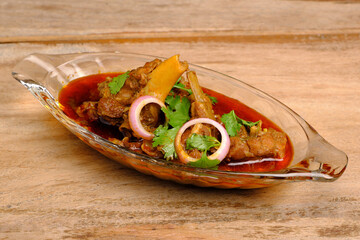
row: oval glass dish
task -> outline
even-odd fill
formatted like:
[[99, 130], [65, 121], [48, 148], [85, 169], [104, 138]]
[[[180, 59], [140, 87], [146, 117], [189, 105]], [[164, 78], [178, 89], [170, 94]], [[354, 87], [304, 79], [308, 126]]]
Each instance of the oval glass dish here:
[[340, 177], [346, 168], [348, 160], [347, 155], [330, 144], [325, 140], [304, 120], [298, 115], [279, 101], [241, 81], [221, 73], [198, 66], [189, 64], [189, 69], [196, 71], [201, 85], [238, 100], [260, 113], [275, 123], [288, 135], [293, 145], [294, 155], [292, 161], [288, 167], [279, 171], [257, 173], [224, 171], [196, 168], [146, 156], [132, 152], [105, 139], [87, 130], [65, 115], [60, 108], [58, 101], [58, 95], [63, 86], [77, 78], [99, 73], [116, 72], [122, 72], [142, 66], [146, 62], [159, 57], [141, 55], [129, 53], [79, 53], [75, 54], [54, 55], [34, 54], [27, 57], [17, 64], [12, 73], [13, 77], [28, 89], [54, 117], [79, 138], [93, 148], [110, 158], [128, 167], [133, 168], [140, 172], [184, 184], [191, 184], [204, 187], [233, 188], [256, 188], [267, 187], [284, 182], [309, 180], [328, 182], [333, 181]]

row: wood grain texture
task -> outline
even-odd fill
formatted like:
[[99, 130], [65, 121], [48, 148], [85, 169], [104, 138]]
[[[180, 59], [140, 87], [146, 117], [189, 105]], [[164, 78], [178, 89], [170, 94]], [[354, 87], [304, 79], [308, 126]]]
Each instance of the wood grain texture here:
[[74, 1], [70, 0], [53, 1], [41, 0], [34, 1], [22, 0], [1, 0], [0, 5], [0, 41], [5, 42], [13, 42], [31, 40], [53, 39], [57, 37], [61, 39], [118, 38], [131, 38], [139, 32], [149, 34], [142, 37], [155, 37], [159, 34], [170, 32], [181, 32], [198, 32], [204, 36], [215, 31], [236, 31], [240, 34], [260, 36], [259, 32], [266, 35], [294, 34], [294, 35], [312, 32], [312, 37], [318, 38], [318, 32], [329, 31], [335, 34], [341, 34], [345, 30], [360, 34], [360, 1], [302, 1], [284, 0], [280, 1], [268, 0], [244, 1], [226, 0], [222, 1], [212, 0], [205, 1], [195, 0], [172, 1], [160, 0], [154, 1], [110, 0], [106, 1], [102, 0], [89, 1], [83, 0]]
[[[1, 0], [0, 8], [0, 239], [360, 239], [360, 147], [360, 13], [360, 4], [358, 0], [338, 1], [274, 1], [270, 0], [248, 1], [162, 1], [89, 1]], [[302, 116], [329, 142], [347, 153], [349, 157], [348, 168], [340, 179], [332, 183], [299, 182], [255, 190], [224, 190], [186, 186], [157, 179], [126, 168], [94, 151], [70, 133], [47, 112], [28, 91], [11, 77], [11, 70], [20, 59], [33, 52], [50, 53], [68, 53], [89, 51], [126, 51], [167, 57], [179, 52], [182, 59], [219, 71], [240, 79], [268, 93], [283, 102]]]
[[271, 32], [254, 31], [250, 32], [231, 30], [220, 30], [216, 31], [179, 31], [157, 32], [152, 32], [148, 33], [144, 32], [119, 33], [105, 34], [68, 35], [27, 36], [0, 37], [0, 43], [39, 43], [43, 44], [66, 43], [101, 43], [105, 44], [112, 43], [133, 43], [156, 42], [214, 42], [245, 43], [287, 43], [291, 42], [296, 43], [331, 42], [360, 40], [360, 34], [358, 30], [327, 31], [313, 30], [297, 32], [287, 32], [283, 31]]
[[[360, 152], [357, 146], [360, 134], [359, 94], [360, 86], [358, 65], [360, 53], [360, 41], [325, 44], [273, 44], [183, 43], [97, 44], [65, 44], [47, 45], [25, 44], [0, 44], [1, 57], [0, 104], [0, 149], [1, 153], [0, 218], [0, 237], [12, 239], [159, 239], [296, 239], [333, 238], [356, 239], [360, 237], [360, 205], [359, 164]], [[200, 188], [181, 185], [156, 179], [125, 168], [89, 148], [64, 128], [19, 84], [11, 78], [10, 73], [14, 64], [26, 55], [33, 52], [58, 53], [89, 51], [111, 51], [115, 50], [169, 56], [175, 51], [181, 54], [182, 59], [220, 71], [241, 79], [267, 92], [287, 104], [312, 124], [326, 139], [349, 155], [350, 163], [345, 173], [338, 181], [331, 183], [314, 183], [306, 182], [286, 184], [266, 189], [252, 190], [224, 190]]]

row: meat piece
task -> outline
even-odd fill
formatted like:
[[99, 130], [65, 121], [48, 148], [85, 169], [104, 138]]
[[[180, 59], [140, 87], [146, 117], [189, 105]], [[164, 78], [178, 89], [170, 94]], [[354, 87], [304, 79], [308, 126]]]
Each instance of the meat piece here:
[[215, 118], [213, 114], [208, 114], [209, 112], [208, 108], [209, 109], [207, 104], [195, 101], [191, 105], [191, 113], [193, 118], [210, 118], [214, 120], [215, 120]]
[[198, 159], [200, 159], [202, 156], [202, 152], [197, 149], [192, 149], [188, 151], [188, 155], [193, 158]]
[[80, 106], [76, 108], [76, 112], [80, 118], [81, 117], [82, 117], [89, 121], [96, 121], [99, 117], [97, 113], [97, 102], [89, 101], [85, 101], [87, 102], [83, 102]]
[[147, 84], [148, 80], [148, 76], [162, 61], [158, 59], [155, 59], [154, 61], [148, 62], [142, 67], [140, 67], [130, 72], [130, 77], [131, 77], [138, 80], [136, 83], [137, 83], [143, 87]]
[[201, 117], [209, 118], [215, 120], [215, 118], [213, 110], [211, 101], [207, 95], [203, 92], [200, 86], [195, 72], [191, 71], [187, 73], [187, 77], [191, 87], [191, 89], [196, 100], [192, 103], [191, 108], [191, 113], [193, 118], [203, 118]]
[[132, 132], [129, 121], [128, 115], [129, 114], [125, 113], [124, 112], [123, 119], [124, 120], [119, 127], [119, 130], [121, 134], [125, 137], [130, 137], [128, 138], [132, 137]]
[[98, 84], [98, 87], [99, 95], [102, 99], [103, 97], [106, 98], [110, 97], [111, 95], [110, 89], [108, 85], [112, 80], [112, 78], [111, 77], [107, 77], [105, 81]]
[[190, 89], [191, 88], [190, 83], [188, 79], [184, 77], [181, 77], [179, 83], [183, 84], [185, 88]]
[[120, 91], [116, 94], [115, 99], [124, 105], [130, 105], [138, 96], [139, 91], [146, 86], [147, 82], [149, 81], [149, 77], [148, 76], [161, 62], [161, 60], [157, 59], [154, 60], [150, 62], [148, 62], [143, 66], [131, 71], [128, 78], [125, 82], [123, 86]]
[[110, 141], [115, 144], [126, 148], [138, 153], [143, 153], [142, 148], [141, 150], [142, 141], [130, 141], [130, 138], [128, 137], [124, 137], [123, 140], [120, 140], [116, 138], [109, 138]]
[[199, 124], [195, 124], [193, 128], [191, 130], [191, 134], [196, 133], [194, 134], [202, 135], [206, 135], [211, 136], [212, 130], [209, 126], [206, 126], [205, 124], [197, 123]]
[[230, 137], [230, 141], [231, 143], [229, 152], [227, 156], [232, 160], [237, 161], [238, 161], [247, 157], [253, 157], [254, 155], [255, 154], [251, 153], [248, 145], [246, 141], [240, 137], [236, 136], [232, 137]]
[[120, 104], [116, 99], [112, 97], [109, 97], [107, 98], [104, 97], [100, 99], [98, 103], [97, 110], [98, 115], [104, 117], [116, 118], [120, 118], [122, 117], [125, 110], [126, 109], [124, 105]]
[[123, 138], [126, 137], [132, 138], [130, 137], [134, 136], [132, 135], [132, 131], [129, 124], [128, 118], [126, 114], [123, 115], [123, 120], [122, 122], [120, 121], [119, 120], [117, 124], [111, 124], [114, 125], [120, 126], [118, 127], [119, 131], [123, 137]]
[[253, 157], [254, 155], [255, 154], [251, 153], [249, 147], [247, 143], [247, 140], [249, 137], [245, 127], [243, 125], [240, 130], [238, 132], [237, 136], [230, 137], [230, 143], [231, 143], [229, 152], [227, 156], [232, 160], [237, 161], [247, 157]]
[[161, 112], [160, 107], [156, 104], [151, 103], [151, 104], [146, 105], [141, 112], [140, 117], [141, 122], [146, 130], [150, 132], [153, 132], [157, 128], [159, 124], [160, 118], [159, 119]]
[[131, 71], [123, 86], [120, 90], [116, 95], [112, 94], [110, 90], [109, 84], [112, 80], [112, 78], [109, 78], [105, 81], [99, 84], [98, 85], [99, 94], [101, 98], [98, 103], [97, 109], [97, 113], [101, 119], [108, 123], [113, 125], [117, 125], [122, 123], [127, 120], [127, 113], [132, 102], [137, 98], [140, 91], [148, 82], [148, 75], [162, 62], [158, 58], [152, 61], [147, 63], [143, 66]]
[[126, 148], [131, 150], [135, 152], [142, 153], [144, 152], [141, 149], [142, 141], [129, 141], [131, 140], [127, 137], [125, 137], [122, 141], [123, 146]]
[[[116, 99], [120, 101], [124, 101], [123, 103], [126, 104], [131, 103], [131, 101], [124, 102], [128, 97], [133, 95], [146, 85], [148, 81], [148, 76], [162, 61], [156, 58], [154, 61], [148, 62], [142, 67], [130, 71], [129, 76], [121, 90], [116, 94]], [[102, 83], [98, 84], [98, 88], [100, 97], [104, 97], [106, 98], [112, 96], [110, 89], [108, 85], [113, 79], [109, 77]]]
[[285, 133], [277, 131], [271, 128], [269, 128], [265, 133], [265, 131], [261, 134], [260, 134], [256, 137], [250, 137], [247, 141], [251, 154], [252, 153], [256, 156], [261, 156], [276, 157], [283, 158], [285, 154], [285, 148], [287, 140]]
[[159, 158], [163, 158], [163, 156], [164, 156], [162, 152], [156, 148], [155, 149], [152, 145], [152, 141], [150, 140], [144, 140], [142, 145], [141, 146], [142, 151], [146, 153], [148, 155], [152, 157]]
[[[175, 82], [189, 66], [185, 63], [179, 62], [178, 55], [176, 55], [162, 62], [162, 61], [158, 59], [148, 62], [142, 67], [140, 67], [129, 72], [126, 80], [121, 88], [116, 94], [112, 94], [110, 90], [109, 84], [112, 80], [111, 77], [98, 85], [99, 95], [101, 99], [98, 101], [97, 113], [103, 122], [113, 125], [118, 125], [122, 124], [122, 126], [119, 130], [127, 136], [129, 132], [123, 128], [127, 124], [128, 112], [132, 102], [142, 95], [149, 95], [157, 97], [163, 97], [163, 101], [170, 91], [173, 85], [171, 82]], [[141, 113], [141, 121], [146, 130], [153, 132], [158, 125], [160, 109], [155, 104], [146, 105]]]
[[130, 78], [128, 78], [124, 85], [121, 89], [116, 95], [115, 98], [120, 104], [128, 106], [135, 100], [136, 100], [138, 91], [139, 91], [139, 88], [133, 89], [130, 88], [131, 82], [137, 80], [134, 80]]

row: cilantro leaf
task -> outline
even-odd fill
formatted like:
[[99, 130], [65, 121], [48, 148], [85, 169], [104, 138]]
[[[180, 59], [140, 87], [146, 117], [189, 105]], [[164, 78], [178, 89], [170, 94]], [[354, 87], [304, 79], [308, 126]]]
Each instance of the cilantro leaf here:
[[181, 126], [182, 125], [187, 121], [190, 119], [189, 112], [191, 104], [188, 98], [184, 97], [180, 98], [180, 96], [175, 96], [177, 97], [171, 96], [167, 96], [166, 100], [165, 101], [168, 105], [167, 109], [163, 107], [162, 110], [165, 114], [168, 120], [169, 120], [169, 124], [173, 127]]
[[247, 121], [239, 118], [237, 116], [237, 121], [241, 124], [248, 127], [256, 126], [260, 121], [260, 120], [256, 122]]
[[[162, 110], [165, 114], [168, 120], [168, 124], [164, 125], [160, 125], [154, 132], [155, 137], [153, 139], [153, 147], [161, 146], [163, 154], [166, 159], [172, 159], [177, 157], [175, 150], [174, 143], [175, 137], [178, 131], [183, 124], [190, 119], [189, 112], [191, 103], [188, 98], [184, 97], [180, 98], [180, 96], [168, 96], [165, 100], [166, 104], [168, 105], [167, 108], [162, 107]], [[169, 129], [170, 124], [173, 128]]]
[[221, 118], [221, 120], [225, 125], [225, 127], [230, 137], [231, 136], [236, 136], [238, 131], [241, 129], [241, 125], [238, 123], [236, 114], [235, 113], [233, 109], [232, 111], [227, 114], [223, 114]]
[[260, 120], [256, 122], [247, 121], [239, 118], [240, 117], [237, 117], [233, 109], [232, 111], [227, 114], [222, 115], [221, 120], [225, 125], [225, 127], [230, 137], [231, 136], [236, 136], [238, 131], [241, 129], [241, 126], [251, 127], [259, 124], [260, 122]]
[[185, 85], [179, 82], [176, 82], [174, 86], [173, 87], [173, 88], [177, 88], [185, 91], [188, 92], [189, 95], [193, 94], [192, 90], [187, 88], [185, 88]]
[[[173, 88], [181, 89], [182, 90], [186, 91], [189, 95], [193, 94], [192, 90], [188, 88], [186, 88], [184, 84], [180, 83], [181, 76], [174, 85]], [[209, 95], [210, 94], [206, 94], [209, 98], [211, 101], [213, 105], [218, 102], [217, 98]]]
[[205, 152], [211, 148], [220, 146], [220, 142], [214, 137], [205, 135], [200, 135], [193, 133], [186, 141], [186, 149], [193, 149], [195, 148], [201, 151]]
[[218, 101], [216, 97], [211, 96], [208, 94], [206, 94], [209, 98], [211, 101], [213, 105], [217, 103]]
[[169, 130], [167, 124], [166, 126], [160, 125], [154, 132], [155, 137], [153, 139], [153, 147], [160, 146], [158, 145], [162, 146], [162, 150], [164, 154], [164, 158], [168, 160], [176, 158], [177, 156], [175, 149], [174, 143], [175, 137], [177, 133], [180, 128], [180, 126], [173, 128]]
[[192, 134], [186, 141], [186, 149], [193, 149], [195, 148], [203, 152], [201, 158], [198, 160], [194, 162], [189, 162], [188, 165], [195, 167], [214, 169], [218, 169], [217, 165], [221, 162], [219, 160], [215, 159], [216, 160], [211, 160], [207, 157], [206, 153], [210, 148], [220, 146], [220, 142], [214, 137], [205, 135]]
[[110, 83], [108, 85], [110, 89], [111, 94], [117, 94], [123, 86], [126, 80], [129, 76], [129, 71], [121, 75], [114, 77]]
[[168, 126], [165, 126], [161, 125], [152, 133], [156, 136], [153, 139], [153, 147], [155, 147], [159, 145], [164, 145], [165, 139], [166, 138], [165, 136], [168, 130]]
[[207, 157], [206, 152], [203, 152], [202, 157], [198, 160], [194, 162], [190, 162], [187, 164], [193, 167], [206, 168], [210, 169], [214, 169], [214, 170], [218, 169], [218, 165], [220, 162], [219, 160], [215, 159], [216, 160], [211, 160]]

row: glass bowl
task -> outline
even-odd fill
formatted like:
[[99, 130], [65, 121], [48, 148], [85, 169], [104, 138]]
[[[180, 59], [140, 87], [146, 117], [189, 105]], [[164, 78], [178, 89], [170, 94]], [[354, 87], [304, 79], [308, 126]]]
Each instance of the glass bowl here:
[[241, 81], [221, 73], [195, 65], [189, 64], [190, 69], [196, 71], [201, 85], [236, 99], [257, 111], [277, 124], [289, 137], [293, 145], [294, 155], [292, 161], [288, 167], [279, 171], [258, 173], [222, 171], [196, 168], [150, 157], [135, 153], [113, 143], [87, 130], [65, 115], [60, 108], [57, 100], [59, 92], [64, 85], [77, 78], [98, 73], [115, 72], [123, 72], [141, 66], [146, 62], [158, 57], [127, 53], [108, 53], [83, 53], [56, 55], [34, 54], [30, 55], [17, 64], [12, 73], [13, 77], [29, 90], [52, 115], [69, 130], [90, 146], [106, 156], [128, 167], [135, 169], [140, 172], [154, 176], [162, 179], [169, 180], [184, 184], [191, 184], [204, 187], [231, 188], [256, 188], [267, 187], [284, 182], [299, 181], [315, 181], [330, 182], [339, 178], [345, 170], [348, 160], [347, 155], [330, 144], [319, 135], [309, 124], [293, 111], [277, 100], [259, 90], [252, 87]]

